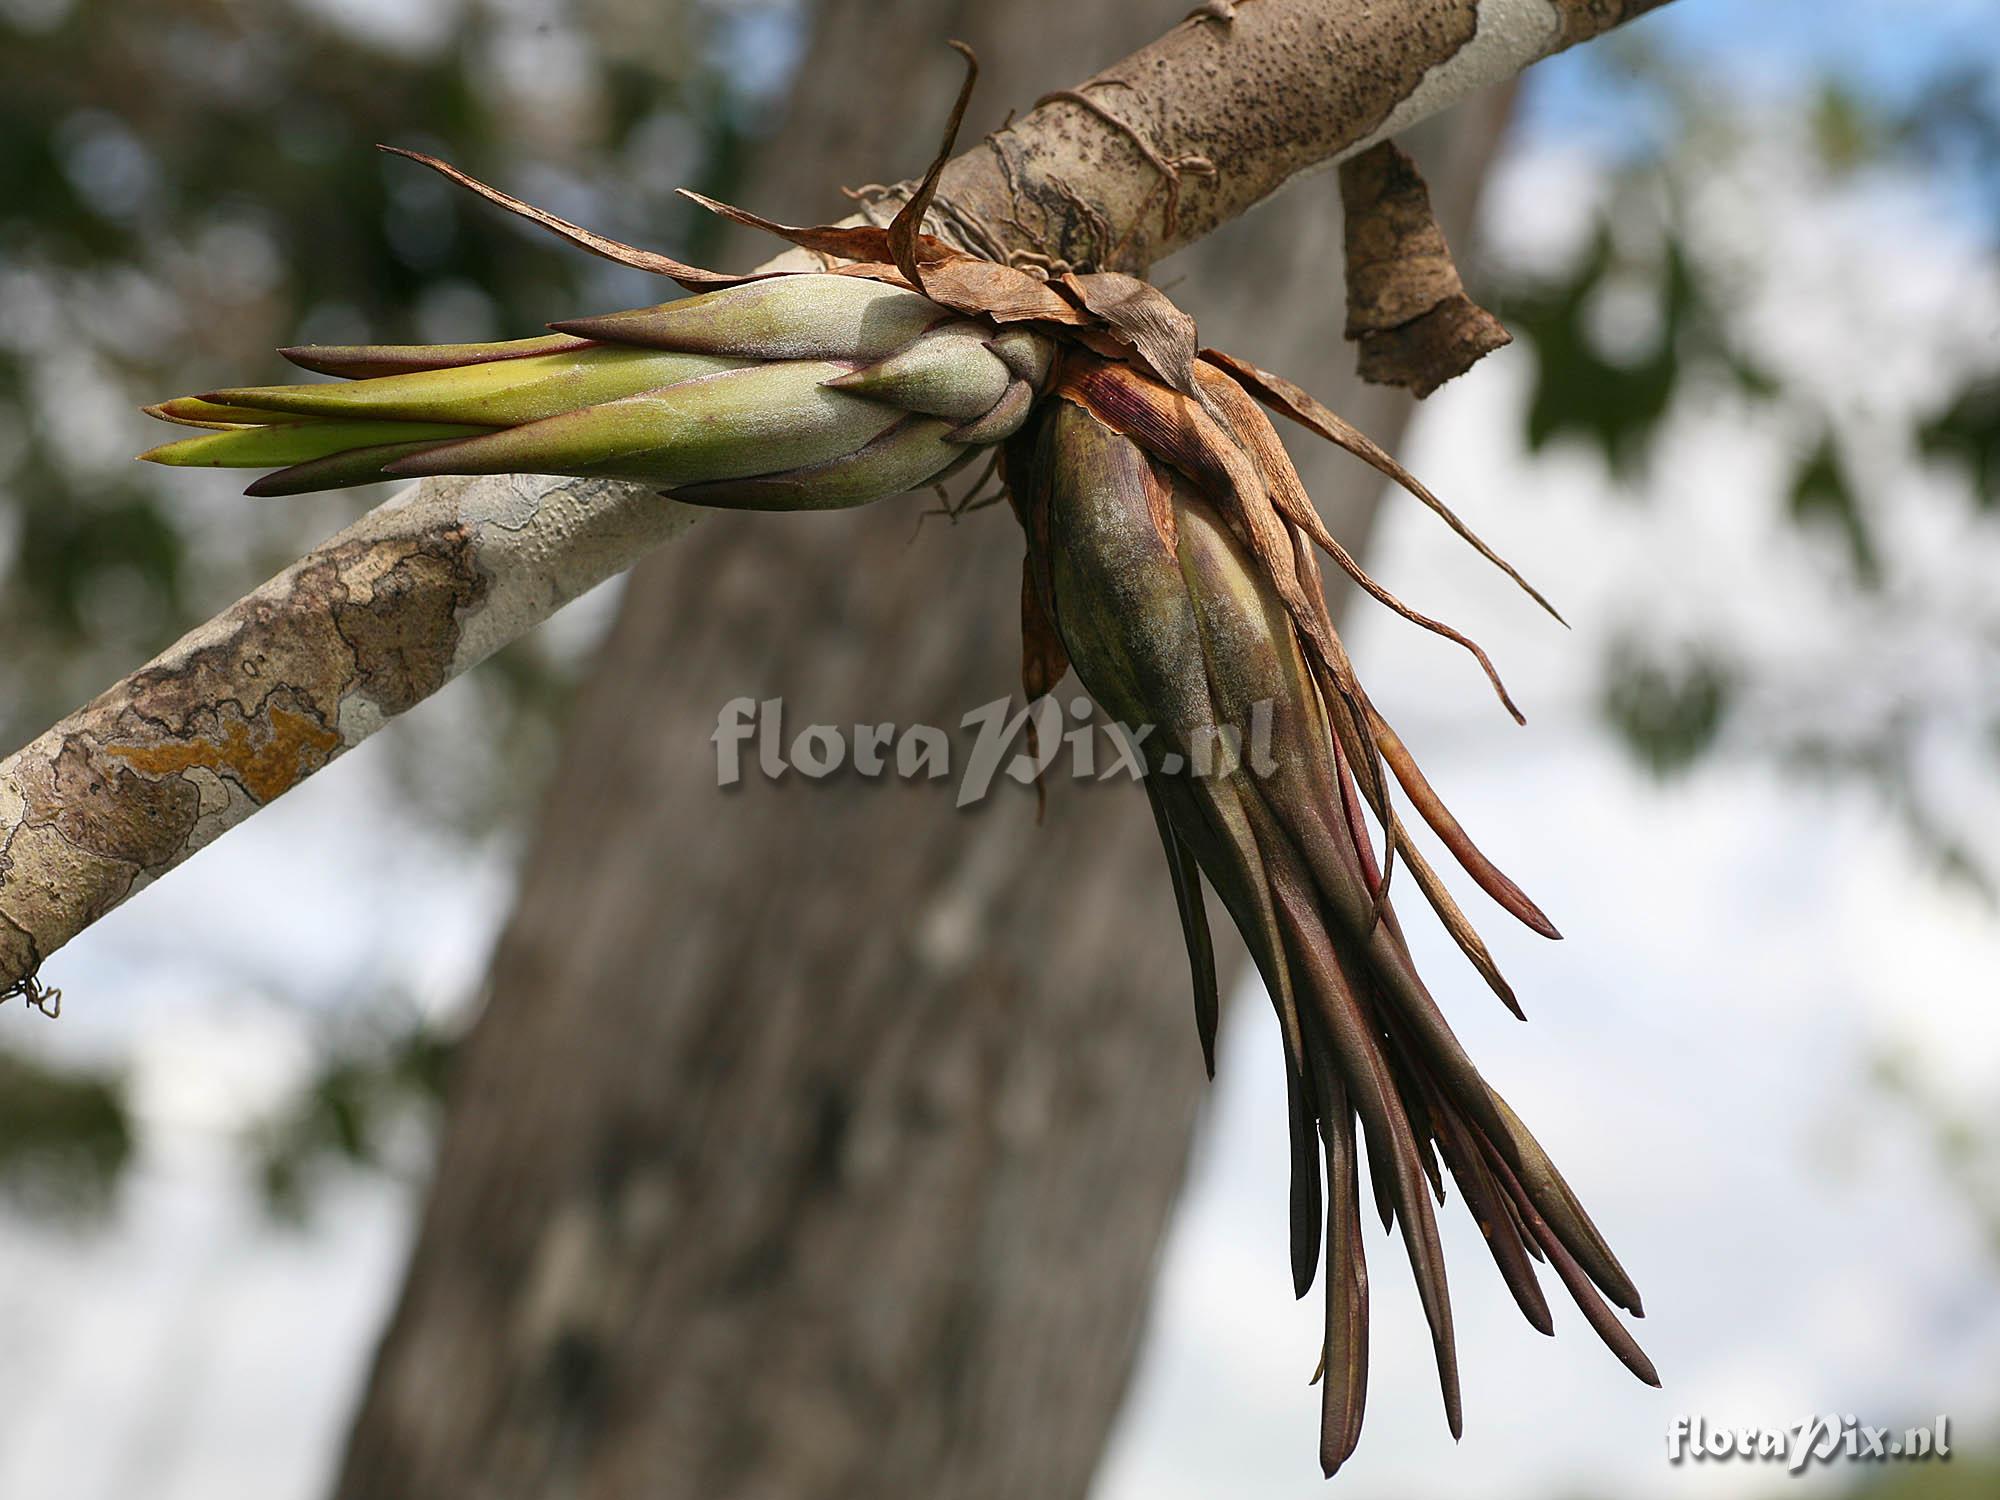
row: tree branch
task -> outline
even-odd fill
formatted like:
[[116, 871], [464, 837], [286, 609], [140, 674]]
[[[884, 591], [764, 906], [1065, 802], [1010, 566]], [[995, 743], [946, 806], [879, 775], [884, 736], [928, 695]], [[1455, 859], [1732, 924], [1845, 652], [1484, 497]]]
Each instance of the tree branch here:
[[[0, 764], [0, 991], [31, 977], [52, 953], [129, 896], [572, 599], [688, 526], [699, 512], [631, 484], [524, 476], [428, 480], [390, 500]], [[1214, 0], [1158, 41], [1037, 109], [948, 164], [934, 214], [939, 230], [994, 258], [1138, 269], [1238, 215], [1304, 172], [1324, 167], [1543, 57], [1656, 7], [1659, 0]]]
[[958, 219], [975, 246], [998, 259], [1017, 249], [1079, 265], [1138, 271], [1240, 215], [1299, 176], [1325, 168], [1548, 56], [1662, 5], [1667, 0], [1236, 0], [1199, 9], [1166, 35], [1072, 90], [1050, 96], [1028, 115], [952, 161], [940, 182], [939, 205]]

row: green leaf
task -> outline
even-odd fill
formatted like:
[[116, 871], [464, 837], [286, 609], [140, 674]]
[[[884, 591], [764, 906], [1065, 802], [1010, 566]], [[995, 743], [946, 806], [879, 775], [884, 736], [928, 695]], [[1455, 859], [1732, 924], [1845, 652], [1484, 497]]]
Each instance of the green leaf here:
[[1679, 662], [1650, 657], [1637, 642], [1629, 640], [1612, 650], [1600, 701], [1604, 718], [1654, 774], [1664, 779], [1685, 772], [1713, 746], [1725, 722], [1736, 687], [1736, 674], [1718, 653], [1708, 648], [1693, 648]]
[[1875, 588], [1881, 583], [1881, 565], [1870, 528], [1830, 432], [1799, 466], [1788, 496], [1790, 516], [1804, 525], [1831, 527], [1845, 542], [1856, 578], [1864, 587]]
[[1919, 449], [1930, 457], [1946, 459], [1963, 467], [1973, 485], [1980, 509], [1990, 512], [2000, 510], [2000, 375], [1988, 374], [1968, 383], [1940, 415], [1918, 428]]
[[133, 1127], [121, 1078], [111, 1073], [56, 1066], [14, 1052], [0, 1051], [0, 1192], [33, 1215], [66, 1219], [90, 1219], [103, 1215], [133, 1152]]

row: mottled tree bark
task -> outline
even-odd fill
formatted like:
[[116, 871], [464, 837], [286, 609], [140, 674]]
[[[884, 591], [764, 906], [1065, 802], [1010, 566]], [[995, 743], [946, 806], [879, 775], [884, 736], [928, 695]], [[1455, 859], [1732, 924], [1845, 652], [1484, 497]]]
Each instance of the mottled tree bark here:
[[[719, 792], [711, 733], [727, 700], [784, 698], [788, 737], [809, 722], [953, 725], [1018, 681], [1019, 533], [1002, 509], [916, 526], [921, 501], [840, 515], [710, 518], [637, 572], [585, 695], [453, 1088], [441, 1158], [407, 1281], [359, 1414], [338, 1491], [343, 1500], [737, 1500], [741, 1497], [1071, 1497], [1085, 1492], [1133, 1362], [1153, 1262], [1204, 1087], [1172, 897], [1144, 798], [1132, 784], [1053, 783], [1045, 824], [1019, 786], [957, 812], [949, 783], [749, 777]], [[941, 36], [972, 39], [986, 64], [975, 129], [1172, 24], [1188, 0], [1105, 6], [1062, 0], [828, 0], [798, 106], [746, 201], [784, 218], [824, 216], [826, 185], [915, 172], [958, 78]], [[1343, 342], [1339, 212], [1331, 176], [1297, 191], [1156, 272], [1218, 342], [1297, 375], [1386, 442], [1397, 437], [1408, 398], [1353, 385]], [[1494, 100], [1436, 131], [1428, 164], [1447, 225], [1461, 230], [1504, 104]], [[1357, 464], [1303, 449], [1304, 471], [1342, 535], [1359, 540], [1378, 482]]]

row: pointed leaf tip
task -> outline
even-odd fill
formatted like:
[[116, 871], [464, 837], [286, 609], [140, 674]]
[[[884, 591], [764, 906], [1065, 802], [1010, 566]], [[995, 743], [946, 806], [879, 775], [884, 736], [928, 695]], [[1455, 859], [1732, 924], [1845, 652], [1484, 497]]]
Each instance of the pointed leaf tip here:
[[565, 240], [574, 246], [612, 261], [668, 277], [688, 287], [735, 284], [744, 278], [706, 270], [653, 251], [635, 247], [596, 233], [487, 184], [442, 160], [414, 150], [378, 143], [378, 150], [424, 165], [461, 187]]
[[919, 255], [923, 218], [933, 200], [942, 173], [950, 158], [979, 74], [979, 63], [972, 47], [955, 38], [948, 43], [965, 60], [966, 70], [957, 99], [948, 119], [940, 147], [918, 187], [892, 220], [887, 232], [887, 244], [891, 261], [917, 291], [924, 291]]
[[1490, 563], [1498, 568], [1557, 622], [1571, 629], [1564, 615], [1512, 565], [1491, 548], [1415, 476], [1377, 444], [1294, 382], [1220, 350], [1206, 347], [1199, 352], [1201, 360], [1233, 375], [1263, 403], [1364, 461], [1405, 490], [1434, 513]]

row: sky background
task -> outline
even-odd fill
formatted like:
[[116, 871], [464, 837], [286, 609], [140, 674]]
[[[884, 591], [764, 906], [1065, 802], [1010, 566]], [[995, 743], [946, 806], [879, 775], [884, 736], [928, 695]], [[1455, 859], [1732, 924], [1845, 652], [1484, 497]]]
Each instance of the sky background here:
[[[1413, 504], [1390, 500], [1370, 568], [1416, 607], [1446, 613], [1488, 647], [1530, 718], [1517, 729], [1455, 650], [1378, 611], [1357, 612], [1347, 633], [1361, 673], [1467, 827], [1569, 935], [1560, 945], [1481, 921], [1531, 1020], [1508, 1018], [1442, 936], [1412, 914], [1416, 954], [1468, 1045], [1574, 1182], [1647, 1296], [1639, 1334], [1667, 1381], [1658, 1393], [1633, 1382], [1561, 1302], [1553, 1342], [1523, 1324], [1455, 1200], [1443, 1213], [1464, 1364], [1466, 1438], [1454, 1447], [1443, 1425], [1427, 1337], [1396, 1241], [1371, 1232], [1375, 1326], [1367, 1433], [1334, 1492], [1348, 1497], [1829, 1494], [1853, 1477], [1838, 1467], [1793, 1482], [1770, 1466], [1667, 1464], [1666, 1434], [1677, 1415], [1776, 1427], [1825, 1410], [1897, 1427], [1949, 1413], [1963, 1445], [1993, 1449], [2000, 1402], [2000, 1277], [1976, 1223], [1941, 1182], [1928, 1141], [1870, 1083], [1870, 1059], [1904, 1048], [1948, 1096], [1986, 1114], [2000, 1094], [2000, 921], [1974, 894], [1937, 881], [1884, 811], [1726, 756], [1669, 785], [1646, 776], [1596, 719], [1597, 643], [1630, 622], [1722, 621], [1766, 654], [1811, 659], [1828, 575], [1770, 499], [1788, 438], [1721, 401], [1679, 415], [1645, 502], [1607, 502], [1603, 465], [1580, 451], [1527, 456], [1520, 437], [1531, 355], [1517, 345], [1428, 402], [1404, 457], [1561, 605], [1575, 630], [1553, 627]], [[221, 842], [64, 951], [60, 980], [81, 996], [45, 1046], [131, 1063], [145, 1149], [107, 1232], [86, 1234], [0, 1215], [0, 1335], [19, 1380], [0, 1434], [0, 1496], [58, 1500], [307, 1500], [321, 1492], [402, 1263], [416, 1194], [394, 1176], [339, 1179], [302, 1232], [272, 1224], [244, 1186], [238, 1133], [288, 1095], [355, 989], [397, 972], [415, 1005], [451, 1012], [473, 993], [512, 888], [506, 852], [374, 837], [369, 810], [393, 803], [389, 731]], [[1230, 1011], [1191, 1183], [1168, 1242], [1139, 1374], [1096, 1500], [1262, 1499], [1316, 1494], [1318, 1294], [1298, 1305], [1288, 1291], [1280, 1045], [1263, 996], [1243, 994]], [[1922, 409], [1960, 358], [2000, 337], [1991, 259], [1946, 182], [1870, 188], [1832, 204], [1812, 191], [1797, 142], [1777, 120], [1740, 180], [1713, 183], [1711, 209], [1785, 271], [1759, 286], [1755, 313], [1781, 360], [1853, 408]], [[1992, 46], [1992, 4], [1682, 0], [1645, 27], [1651, 41], [1782, 95], [1829, 69], [1891, 98], [1941, 59]], [[1556, 255], [1585, 231], [1613, 160], [1648, 129], [1603, 69], [1573, 57], [1540, 67], [1485, 212], [1507, 254]], [[1899, 567], [1993, 578], [2000, 549], [1938, 474], [1888, 445], [1869, 454], [1868, 479], [1912, 520], [1896, 539]], [[303, 1010], [271, 1007], [265, 981], [306, 953], [325, 966]], [[1893, 674], [1949, 669], [1887, 626], [1868, 669]], [[576, 651], [595, 639], [614, 597], [600, 590], [551, 627]], [[1968, 782], [1958, 803], [1969, 826], [1993, 828], [1991, 789]], [[442, 722], [472, 709], [463, 683], [415, 712]]]

